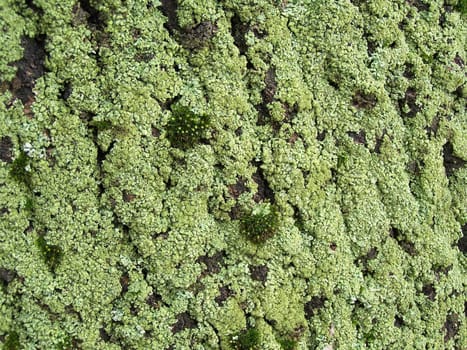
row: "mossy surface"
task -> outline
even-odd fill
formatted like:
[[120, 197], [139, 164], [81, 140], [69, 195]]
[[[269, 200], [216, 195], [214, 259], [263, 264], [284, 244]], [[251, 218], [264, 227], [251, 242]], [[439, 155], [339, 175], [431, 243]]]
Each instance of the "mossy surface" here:
[[371, 1], [277, 0], [234, 1], [0, 0], [0, 313], [0, 347], [8, 349], [180, 349], [464, 349], [467, 342], [467, 180], [466, 49], [467, 27], [464, 0], [375, 0]]

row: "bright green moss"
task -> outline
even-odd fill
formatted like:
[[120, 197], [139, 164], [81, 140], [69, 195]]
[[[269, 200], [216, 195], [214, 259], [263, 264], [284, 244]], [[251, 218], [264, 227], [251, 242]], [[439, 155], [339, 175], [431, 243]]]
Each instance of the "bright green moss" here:
[[242, 234], [249, 240], [255, 243], [263, 243], [276, 234], [278, 228], [279, 220], [278, 213], [276, 207], [268, 203], [259, 204], [248, 213], [245, 213], [240, 220], [240, 229]]
[[41, 254], [44, 261], [49, 268], [51, 272], [55, 272], [56, 267], [60, 264], [63, 255], [62, 250], [58, 245], [52, 245], [48, 244], [43, 235], [41, 235], [36, 239], [36, 244]]
[[30, 185], [30, 174], [28, 168], [30, 164], [30, 159], [25, 152], [21, 152], [15, 159], [11, 165], [10, 171], [10, 175], [17, 181], [26, 185]]
[[172, 107], [172, 112], [167, 127], [167, 136], [173, 146], [181, 148], [188, 148], [193, 146], [200, 141], [200, 139], [204, 137], [210, 125], [210, 119], [208, 116], [198, 115], [193, 112], [190, 108], [177, 104]]
[[13, 331], [7, 335], [3, 348], [5, 350], [19, 350], [20, 348], [19, 334], [17, 332]]
[[252, 350], [259, 349], [260, 341], [261, 336], [260, 335], [259, 331], [255, 328], [250, 328], [240, 333], [234, 341], [237, 350]]

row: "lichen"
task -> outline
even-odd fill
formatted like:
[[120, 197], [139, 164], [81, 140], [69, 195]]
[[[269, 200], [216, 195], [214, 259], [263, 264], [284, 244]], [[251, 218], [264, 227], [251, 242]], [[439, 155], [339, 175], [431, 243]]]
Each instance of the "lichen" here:
[[467, 203], [466, 32], [465, 0], [285, 1], [274, 0], [236, 1], [4, 0], [0, 2], [0, 245], [0, 348], [151, 349], [456, 349], [467, 343], [467, 325], [465, 319]]

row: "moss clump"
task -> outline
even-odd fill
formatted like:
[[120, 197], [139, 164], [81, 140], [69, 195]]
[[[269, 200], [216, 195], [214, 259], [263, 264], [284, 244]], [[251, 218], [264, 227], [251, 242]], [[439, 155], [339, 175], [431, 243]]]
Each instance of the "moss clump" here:
[[286, 338], [282, 338], [278, 341], [281, 346], [282, 349], [287, 350], [292, 350], [296, 349], [297, 343], [296, 341], [291, 339]]
[[210, 127], [210, 119], [208, 116], [198, 115], [191, 111], [188, 107], [179, 105], [172, 106], [172, 115], [167, 126], [167, 136], [172, 145], [173, 146], [179, 148], [187, 148], [199, 142], [204, 135], [206, 130]]
[[11, 166], [10, 173], [10, 174], [16, 181], [24, 183], [27, 185], [31, 184], [30, 183], [30, 175], [26, 169], [30, 163], [29, 162], [29, 158], [25, 152], [21, 152], [18, 157], [14, 160]]
[[261, 203], [253, 209], [250, 213], [243, 215], [240, 221], [240, 229], [242, 233], [246, 238], [255, 243], [262, 243], [276, 234], [279, 222], [278, 217], [278, 213], [276, 207], [268, 203]]
[[249, 328], [238, 335], [235, 342], [236, 348], [237, 349], [242, 350], [246, 350], [257, 349], [259, 345], [260, 341], [260, 335], [259, 331], [255, 328]]
[[17, 332], [13, 331], [14, 332], [10, 332], [6, 338], [3, 347], [4, 350], [16, 350], [20, 348], [19, 335]]
[[44, 261], [48, 266], [51, 272], [54, 272], [56, 268], [59, 264], [62, 258], [63, 254], [62, 250], [59, 246], [53, 245], [49, 245], [46, 241], [43, 235], [40, 235], [37, 240], [36, 243], [41, 253], [42, 257]]

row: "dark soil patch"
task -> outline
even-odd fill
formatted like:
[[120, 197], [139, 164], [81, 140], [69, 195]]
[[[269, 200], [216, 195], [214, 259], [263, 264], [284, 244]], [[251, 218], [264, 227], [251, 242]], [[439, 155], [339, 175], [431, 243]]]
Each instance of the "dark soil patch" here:
[[458, 315], [453, 313], [447, 316], [445, 323], [443, 327], [444, 332], [446, 333], [444, 338], [444, 342], [448, 342], [451, 339], [456, 336], [459, 330], [460, 326], [460, 320]]
[[185, 329], [193, 329], [197, 327], [197, 321], [190, 316], [188, 312], [183, 312], [177, 316], [177, 322], [173, 324], [172, 329], [172, 333], [175, 334]]
[[446, 174], [448, 177], [454, 174], [454, 171], [465, 166], [466, 162], [465, 160], [454, 155], [454, 151], [452, 143], [448, 141], [443, 147], [443, 164], [445, 168]]
[[406, 4], [407, 3], [412, 6], [416, 8], [417, 8], [418, 11], [428, 11], [429, 9], [429, 5], [424, 3], [423, 1], [419, 0], [406, 0]]
[[436, 292], [433, 284], [425, 284], [422, 289], [423, 294], [429, 299], [429, 300], [434, 301], [436, 296]]
[[216, 24], [209, 21], [205, 21], [184, 29], [181, 42], [184, 47], [188, 49], [198, 49], [204, 46], [214, 37], [218, 30], [218, 28]]
[[326, 137], [327, 132], [328, 131], [324, 130], [318, 133], [316, 138], [317, 138], [318, 141], [324, 141]]
[[374, 259], [378, 256], [378, 251], [376, 247], [372, 247], [368, 252], [367, 254], [360, 257], [356, 260], [356, 264], [362, 266], [362, 270], [364, 275], [367, 275], [369, 271], [369, 261]]
[[220, 306], [222, 306], [229, 297], [234, 295], [235, 294], [233, 290], [232, 290], [227, 286], [223, 286], [219, 287], [219, 294], [216, 298], [215, 296], [215, 302]]
[[106, 328], [100, 328], [99, 331], [100, 338], [105, 342], [109, 342], [111, 338], [111, 337], [107, 332], [105, 329]]
[[240, 206], [237, 202], [231, 209], [229, 213], [229, 217], [233, 220], [236, 220], [240, 218], [242, 214], [242, 211]]
[[228, 191], [231, 196], [235, 199], [239, 199], [237, 198], [243, 193], [248, 191], [248, 187], [246, 185], [246, 180], [242, 178], [239, 178], [236, 183], [236, 184], [228, 186]]
[[266, 73], [264, 80], [265, 86], [261, 93], [262, 99], [261, 104], [257, 105], [256, 108], [259, 114], [257, 122], [257, 125], [265, 125], [270, 118], [270, 114], [269, 110], [267, 106], [275, 100], [275, 95], [277, 88], [277, 84], [276, 79], [275, 72], [274, 68], [270, 67]]
[[72, 86], [70, 82], [66, 82], [63, 87], [60, 91], [60, 98], [66, 101], [71, 95], [73, 90]]
[[11, 137], [7, 136], [3, 136], [0, 140], [0, 160], [7, 163], [11, 163], [13, 160], [13, 143]]
[[177, 15], [178, 4], [178, 0], [161, 0], [161, 6], [158, 7], [167, 18], [168, 19], [167, 23], [164, 24], [164, 26], [169, 32], [172, 36], [175, 32], [175, 31], [180, 29], [178, 22]]
[[415, 243], [411, 242], [404, 238], [404, 236], [401, 231], [395, 228], [391, 228], [389, 235], [396, 240], [399, 245], [405, 252], [411, 256], [416, 256], [417, 252], [415, 248]]
[[90, 29], [95, 30], [99, 30], [103, 29], [104, 25], [104, 21], [101, 17], [101, 13], [94, 7], [90, 4], [90, 0], [79, 0], [79, 6], [75, 6], [74, 11], [75, 16], [81, 16], [87, 22]]
[[124, 202], [131, 202], [136, 199], [137, 196], [134, 194], [133, 194], [126, 190], [124, 190], [122, 194], [122, 198]]
[[1, 267], [0, 268], [0, 281], [4, 286], [8, 286], [9, 283], [17, 276], [16, 271]]
[[225, 266], [224, 261], [224, 257], [225, 259], [226, 255], [225, 251], [217, 251], [213, 256], [209, 257], [208, 255], [201, 256], [195, 261], [198, 263], [202, 263], [207, 266], [206, 267], [201, 276], [203, 277], [207, 275], [216, 274], [220, 272], [223, 265], [224, 266]]
[[394, 319], [394, 326], [398, 328], [400, 328], [405, 324], [403, 320], [400, 316], [396, 315]]
[[45, 72], [44, 62], [46, 54], [45, 49], [45, 36], [41, 35], [33, 38], [26, 37], [22, 37], [21, 44], [24, 50], [23, 54], [23, 58], [13, 63], [12, 65], [17, 68], [16, 75], [10, 85], [10, 90], [15, 98], [19, 98], [23, 103], [25, 114], [31, 115], [30, 106], [34, 103], [35, 99], [33, 92], [36, 80], [42, 76]]
[[403, 73], [403, 76], [408, 79], [411, 80], [415, 78], [414, 67], [415, 66], [411, 63], [406, 63], [405, 65], [405, 69]]
[[459, 239], [457, 244], [459, 249], [463, 254], [467, 254], [467, 224], [466, 224], [462, 226], [462, 230], [463, 236]]
[[458, 65], [460, 68], [464, 68], [465, 64], [463, 59], [457, 54], [454, 59], [454, 63]]
[[33, 0], [26, 0], [25, 2], [27, 6], [28, 7], [33, 11], [39, 14], [43, 14], [43, 9], [39, 7], [35, 4]]
[[381, 147], [384, 139], [384, 136], [387, 135], [387, 131], [388, 130], [384, 129], [381, 135], [381, 136], [376, 138], [374, 152], [378, 154], [380, 154]]
[[268, 182], [266, 179], [262, 169], [260, 167], [261, 163], [256, 163], [257, 170], [252, 176], [253, 181], [257, 184], [258, 188], [257, 192], [254, 194], [253, 198], [256, 203], [261, 202], [268, 199], [271, 204], [275, 203], [274, 192], [270, 187]]
[[130, 279], [129, 274], [126, 272], [122, 274], [120, 278], [120, 284], [122, 289], [121, 292], [121, 296], [122, 296], [128, 292], [129, 281]]
[[435, 116], [432, 121], [430, 125], [427, 127], [425, 129], [429, 137], [435, 137], [437, 136], [437, 132], [439, 128], [440, 121], [440, 117], [439, 116]]
[[318, 310], [324, 306], [325, 302], [327, 299], [323, 297], [315, 296], [311, 298], [311, 300], [306, 303], [304, 307], [305, 317], [308, 321], [309, 320], [314, 316], [316, 315], [317, 311]]
[[352, 138], [353, 139], [355, 143], [362, 145], [367, 146], [366, 135], [365, 131], [364, 130], [360, 130], [357, 134], [357, 132], [351, 131], [347, 132], [348, 136]]
[[249, 265], [250, 275], [253, 280], [259, 281], [263, 283], [263, 286], [267, 280], [269, 269], [266, 265], [256, 265], [258, 266], [253, 265]]
[[352, 105], [357, 108], [360, 109], [370, 109], [375, 107], [377, 102], [376, 96], [373, 94], [369, 93], [365, 93], [361, 91], [357, 91], [354, 95], [352, 101]]
[[[418, 106], [417, 101], [417, 91], [413, 88], [411, 87], [406, 90], [404, 99], [399, 99], [399, 106], [401, 114], [404, 117], [411, 117], [409, 118], [415, 117], [418, 112], [421, 111], [421, 107]], [[408, 112], [404, 112], [405, 108], [405, 106], [408, 106], [409, 110]]]
[[159, 308], [162, 302], [162, 296], [156, 293], [156, 292], [152, 292], [146, 299], [146, 303], [153, 308], [157, 309], [158, 308]]
[[285, 103], [284, 102], [283, 107], [285, 111], [285, 121], [287, 122], [291, 122], [296, 116], [298, 112], [298, 104], [296, 103], [295, 102], [293, 106], [291, 106], [287, 103]]
[[245, 55], [245, 54], [248, 49], [248, 44], [247, 46], [245, 37], [248, 31], [249, 26], [246, 24], [241, 22], [241, 21], [240, 17], [236, 14], [231, 18], [231, 34], [234, 39], [234, 43], [237, 47], [238, 48], [241, 55]]

